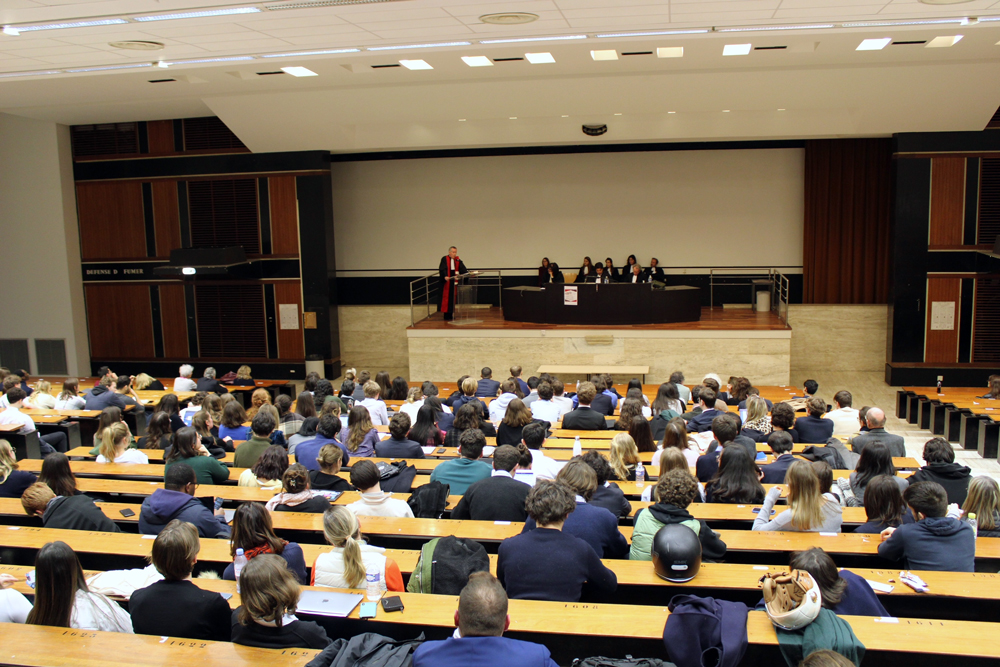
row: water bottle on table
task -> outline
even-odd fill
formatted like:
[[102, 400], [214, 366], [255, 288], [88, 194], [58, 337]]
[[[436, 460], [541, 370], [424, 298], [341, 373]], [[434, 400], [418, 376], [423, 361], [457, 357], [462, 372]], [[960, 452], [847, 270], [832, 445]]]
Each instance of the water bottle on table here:
[[635, 475], [637, 486], [641, 488], [644, 484], [645, 480], [645, 470], [641, 462], [636, 464]]
[[240, 593], [240, 575], [243, 568], [247, 564], [248, 560], [244, 554], [244, 550], [242, 548], [238, 548], [234, 560], [234, 574], [236, 581], [237, 593]]
[[582, 447], [580, 435], [576, 435], [574, 440], [573, 451], [573, 456], [582, 456]]
[[380, 599], [381, 595], [381, 574], [378, 566], [369, 566], [366, 571], [366, 598], [370, 601], [374, 601]]
[[978, 522], [975, 513], [969, 513], [967, 516], [967, 522], [972, 528], [976, 537], [978, 537]]

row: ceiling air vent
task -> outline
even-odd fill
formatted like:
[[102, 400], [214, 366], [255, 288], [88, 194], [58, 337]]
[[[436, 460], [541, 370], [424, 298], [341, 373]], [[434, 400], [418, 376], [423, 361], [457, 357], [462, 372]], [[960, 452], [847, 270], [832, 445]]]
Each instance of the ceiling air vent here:
[[397, 63], [393, 63], [395, 64], [373, 65], [371, 67], [372, 69], [391, 68], [401, 67], [401, 65]]
[[909, 41], [895, 41], [890, 44], [892, 45], [918, 45], [925, 44], [927, 40], [911, 40]]
[[647, 55], [651, 55], [654, 53], [651, 51], [640, 51], [636, 52], [622, 52], [621, 56], [628, 56]]
[[525, 59], [522, 57], [508, 57], [506, 58], [494, 58], [492, 62], [509, 62], [522, 61]]
[[758, 47], [754, 47], [754, 50], [784, 50], [788, 48], [787, 46], [762, 46]]
[[258, 76], [263, 76], [280, 75], [284, 74], [284, 72], [280, 70], [277, 71], [260, 72], [256, 72]]
[[170, 78], [165, 78], [167, 79], [163, 79], [149, 80], [149, 83], [157, 83], [176, 82], [177, 80], [178, 79]]

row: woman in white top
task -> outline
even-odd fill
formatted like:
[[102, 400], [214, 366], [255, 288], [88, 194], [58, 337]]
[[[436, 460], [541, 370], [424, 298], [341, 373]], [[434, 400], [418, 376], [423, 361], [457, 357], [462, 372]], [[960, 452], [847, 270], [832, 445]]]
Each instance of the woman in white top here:
[[412, 510], [404, 500], [392, 499], [392, 494], [383, 492], [380, 487], [380, 471], [375, 464], [367, 460], [360, 460], [352, 464], [350, 476], [350, 483], [361, 492], [361, 499], [347, 506], [357, 515], [408, 518], [414, 518]]
[[12, 575], [6, 574], [0, 574], [0, 623], [25, 623], [28, 616], [32, 609], [32, 605], [23, 594], [10, 588], [18, 579]]
[[148, 464], [148, 458], [145, 454], [137, 449], [128, 449], [131, 439], [131, 434], [125, 422], [116, 422], [105, 428], [102, 434], [99, 449], [99, 454], [97, 458], [97, 463], [109, 463], [107, 462], [134, 464]]
[[27, 401], [31, 406], [41, 409], [55, 409], [56, 403], [56, 399], [50, 394], [51, 384], [44, 379], [40, 379], [35, 386], [35, 390]]
[[63, 383], [62, 389], [55, 401], [54, 409], [61, 410], [82, 410], [85, 406], [85, 399], [79, 395], [79, 382], [77, 378], [67, 378]]
[[691, 439], [682, 420], [675, 419], [667, 424], [662, 441], [652, 456], [652, 465], [655, 469], [660, 463], [662, 452], [669, 448], [675, 448], [683, 453], [690, 467], [694, 467], [699, 456], [703, 453], [699, 448], [697, 442]]
[[64, 542], [56, 541], [46, 544], [38, 553], [35, 564], [35, 604], [27, 618], [27, 623], [31, 624], [80, 629], [129, 633], [133, 632], [130, 616], [116, 603], [103, 595], [89, 591], [81, 565], [74, 551]]
[[312, 585], [339, 588], [364, 588], [366, 584], [366, 573], [370, 570], [378, 571], [381, 592], [405, 590], [398, 565], [391, 559], [386, 557], [382, 548], [367, 545], [361, 537], [360, 524], [356, 515], [345, 506], [333, 505], [324, 514], [324, 535], [328, 543], [334, 547], [331, 551], [318, 556], [312, 569]]
[[191, 378], [194, 368], [190, 364], [186, 364], [179, 367], [179, 377], [175, 378], [172, 389], [174, 393], [195, 391], [197, 386], [195, 382]]
[[421, 387], [417, 386], [409, 387], [405, 403], [399, 407], [399, 411], [408, 415], [411, 419], [411, 423], [415, 423], [418, 410], [424, 404]]

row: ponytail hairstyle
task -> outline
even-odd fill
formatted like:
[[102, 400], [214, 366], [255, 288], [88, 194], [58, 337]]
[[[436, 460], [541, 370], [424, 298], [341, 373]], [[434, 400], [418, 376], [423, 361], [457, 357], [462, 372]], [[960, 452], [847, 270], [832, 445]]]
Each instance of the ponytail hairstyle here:
[[325, 511], [323, 519], [323, 525], [324, 535], [328, 543], [335, 547], [343, 549], [344, 571], [344, 578], [350, 588], [360, 588], [365, 581], [366, 573], [366, 568], [363, 562], [360, 544], [361, 537], [360, 524], [356, 516], [348, 507], [341, 505], [334, 505]]
[[113, 406], [108, 406], [101, 411], [98, 422], [98, 426], [94, 436], [96, 444], [99, 446], [105, 429], [113, 424], [122, 422], [122, 413], [119, 407]]
[[99, 448], [99, 452], [109, 463], [113, 463], [116, 456], [117, 445], [123, 441], [132, 437], [128, 427], [124, 422], [117, 422], [104, 429], [102, 434]]
[[289, 466], [285, 471], [281, 478], [284, 492], [291, 494], [296, 494], [304, 492], [308, 490], [310, 486], [309, 470], [303, 465], [298, 462]]
[[361, 405], [355, 405], [349, 413], [348, 424], [349, 431], [346, 444], [347, 447], [350, 452], [356, 452], [366, 436], [374, 427], [371, 421], [370, 413], [366, 407]]
[[530, 449], [522, 442], [516, 446], [519, 457], [518, 468], [524, 470], [530, 470], [533, 463], [533, 458]]

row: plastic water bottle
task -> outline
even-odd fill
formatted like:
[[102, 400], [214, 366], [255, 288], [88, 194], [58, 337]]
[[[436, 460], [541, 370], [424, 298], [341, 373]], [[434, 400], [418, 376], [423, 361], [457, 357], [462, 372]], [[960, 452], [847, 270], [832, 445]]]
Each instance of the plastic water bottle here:
[[577, 435], [574, 440], [573, 451], [573, 456], [582, 456], [582, 448], [581, 439], [579, 435]]
[[643, 486], [645, 481], [645, 469], [640, 461], [636, 466], [635, 472], [636, 482], [639, 487]]
[[378, 567], [373, 565], [368, 568], [366, 572], [366, 596], [368, 600], [373, 601], [380, 599], [381, 595], [381, 582], [380, 571]]
[[975, 513], [969, 513], [967, 516], [967, 522], [972, 528], [974, 532], [974, 536], [978, 538], [978, 522]]
[[236, 581], [237, 593], [240, 593], [240, 575], [243, 568], [244, 568], [248, 561], [244, 554], [244, 550], [242, 548], [238, 548], [234, 560], [234, 574]]

